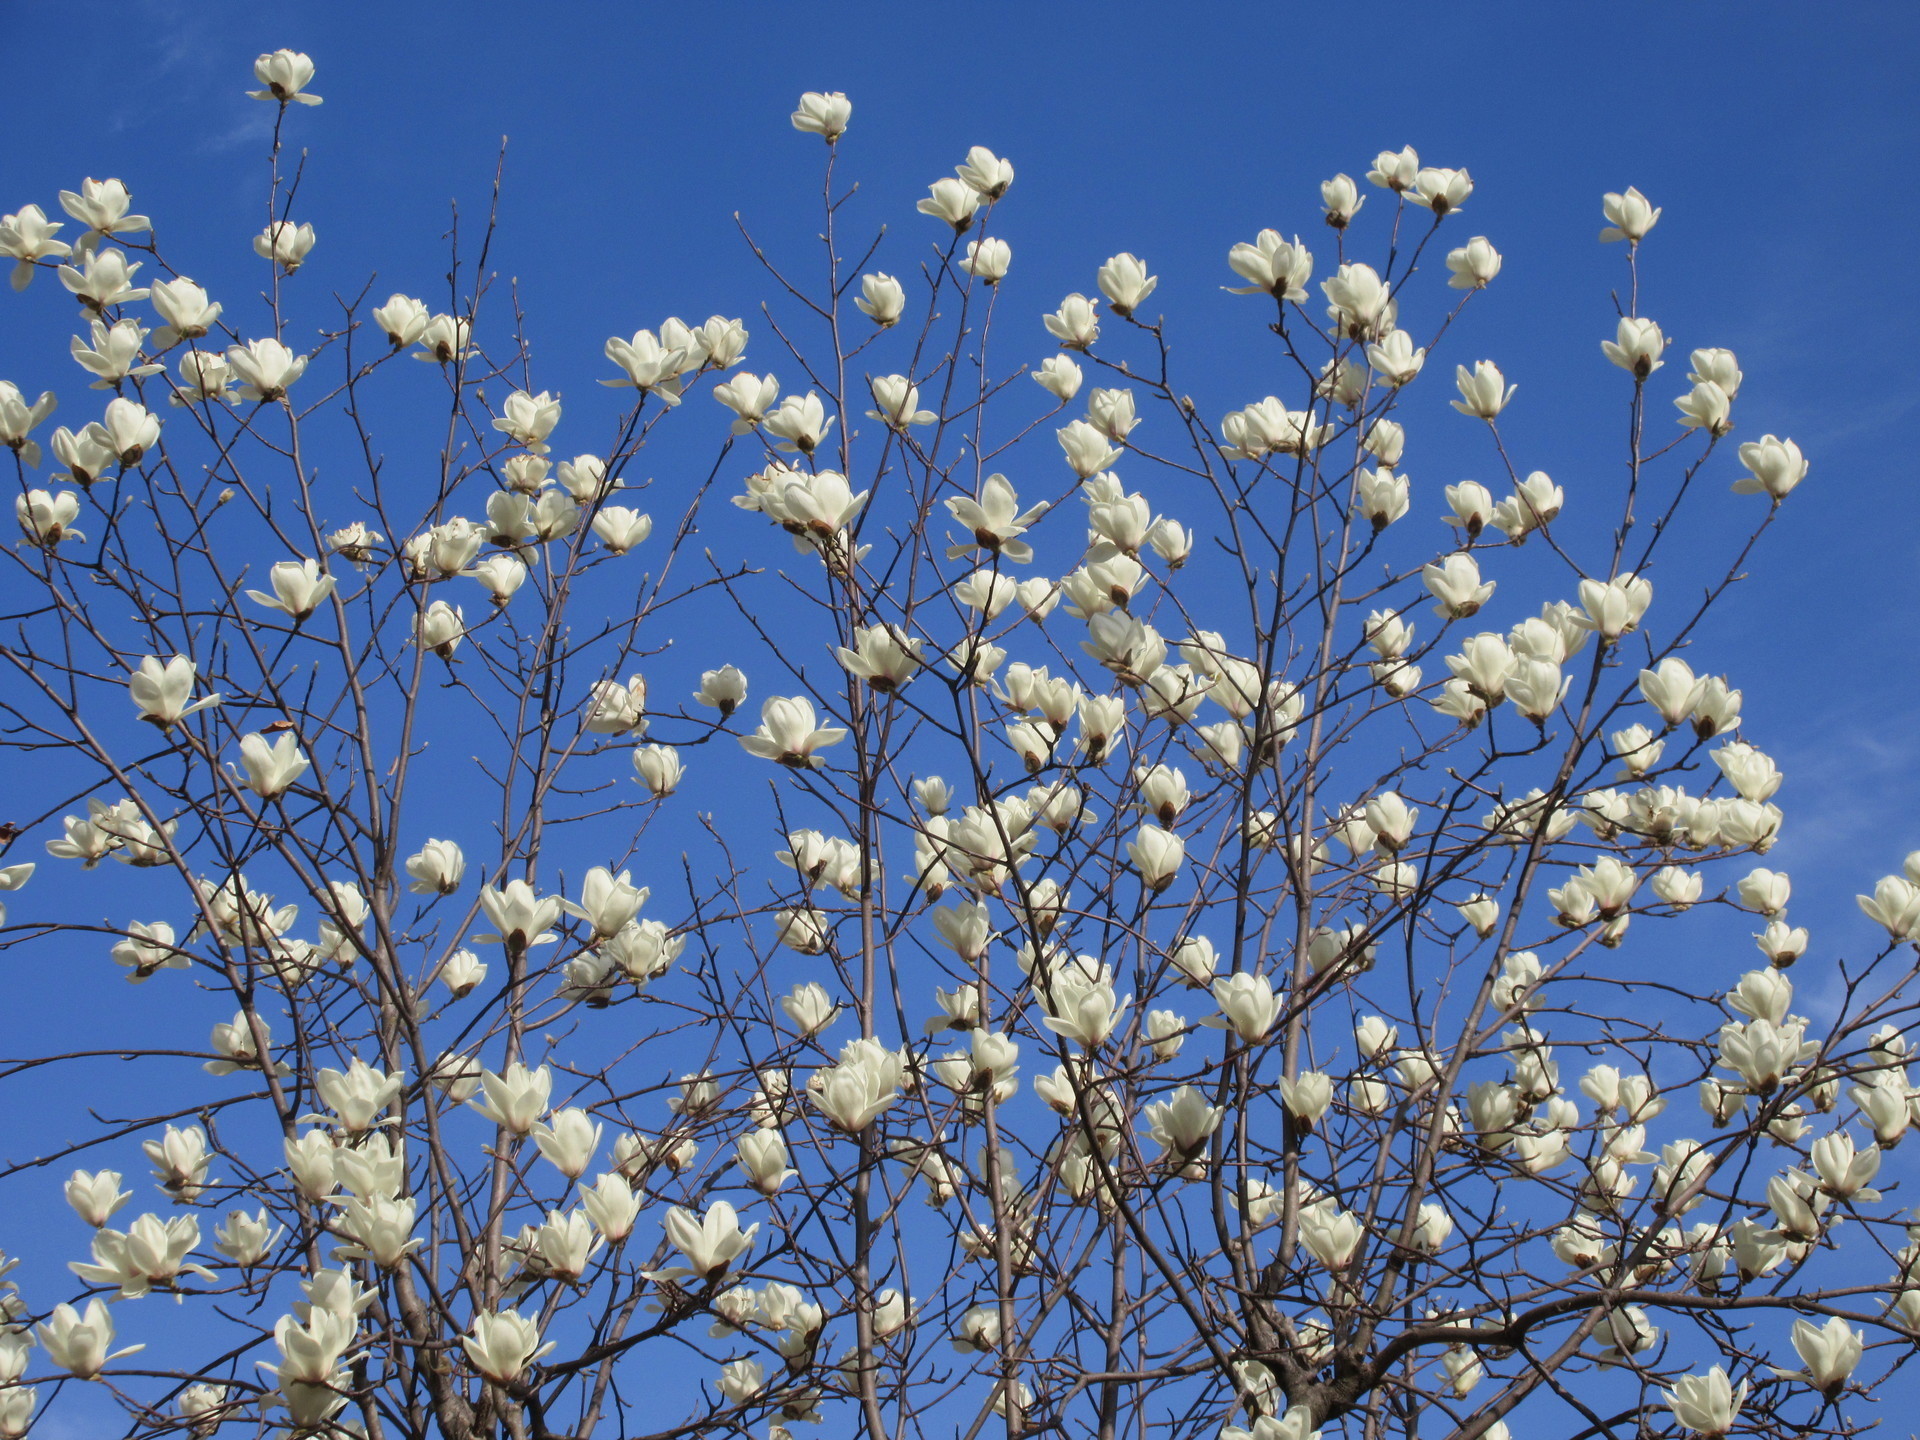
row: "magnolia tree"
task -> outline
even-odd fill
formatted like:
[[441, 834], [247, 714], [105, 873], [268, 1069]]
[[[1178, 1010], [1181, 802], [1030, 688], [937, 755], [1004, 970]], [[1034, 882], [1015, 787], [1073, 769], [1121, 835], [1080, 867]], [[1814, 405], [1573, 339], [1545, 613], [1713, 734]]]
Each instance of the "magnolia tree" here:
[[[1318, 241], [1267, 230], [1223, 257], [1269, 358], [1254, 390], [1196, 402], [1173, 368], [1147, 262], [1118, 253], [1052, 313], [994, 330], [1013, 165], [978, 147], [918, 205], [934, 249], [898, 279], [844, 217], [846, 96], [808, 93], [791, 121], [824, 155], [820, 258], [768, 270], [751, 348], [799, 386], [744, 368], [750, 327], [722, 316], [609, 338], [597, 389], [561, 405], [480, 255], [454, 253], [450, 306], [309, 292], [300, 270], [314, 242], [287, 156], [313, 66], [286, 50], [258, 60], [259, 100], [277, 108], [259, 303], [216, 302], [116, 178], [5, 216], [16, 333], [62, 334], [97, 395], [42, 393], [64, 366], [0, 388], [21, 539], [7, 552], [4, 729], [16, 794], [45, 800], [6, 827], [9, 968], [58, 964], [76, 992], [117, 974], [192, 1027], [123, 1025], [111, 1071], [12, 1025], [9, 1114], [62, 1087], [86, 1092], [70, 1131], [9, 1163], [4, 1243], [34, 1258], [0, 1311], [0, 1436], [70, 1404], [98, 1431], [110, 1396], [128, 1433], [552, 1437], [834, 1434], [1197, 1437], [1849, 1434], [1920, 1340], [1920, 1255], [1893, 1200], [1896, 1146], [1920, 1110], [1908, 1073], [1920, 854], [1860, 901], [1887, 938], [1869, 955], [1814, 954], [1765, 855], [1782, 828], [1779, 771], [1741, 721], [1741, 689], [1690, 643], [1808, 469], [1791, 439], [1728, 441], [1742, 372], [1724, 348], [1676, 359], [1638, 304], [1638, 264], [1661, 212], [1633, 189], [1603, 201], [1627, 268], [1593, 388], [1627, 413], [1622, 449], [1566, 489], [1502, 443], [1512, 385], [1474, 349], [1452, 371], [1459, 413], [1410, 438], [1395, 413], [1502, 262], [1486, 237], [1451, 239], [1474, 184], [1405, 150], [1324, 183]], [[1420, 446], [1503, 478], [1414, 495], [1401, 456]], [[25, 1229], [20, 1195], [64, 1188], [75, 1218]], [[677, 671], [692, 634], [732, 636], [716, 669]], [[1715, 544], [1675, 540], [1682, 505], [1711, 512]], [[668, 435], [702, 462], [647, 482]], [[394, 456], [375, 415], [426, 417]], [[1805, 965], [1820, 971], [1822, 1004], [1795, 1002]]]

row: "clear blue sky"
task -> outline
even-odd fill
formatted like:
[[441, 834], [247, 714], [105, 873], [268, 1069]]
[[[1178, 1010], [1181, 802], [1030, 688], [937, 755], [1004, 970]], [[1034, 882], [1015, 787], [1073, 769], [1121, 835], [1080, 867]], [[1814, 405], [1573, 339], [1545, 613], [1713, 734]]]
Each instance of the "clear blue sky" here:
[[[1920, 140], [1920, 8], [1893, 4], [1379, 4], [1360, 17], [1308, 6], [734, 4], [722, 6], [235, 4], [144, 0], [111, 7], [14, 6], [2, 75], [45, 101], [12, 106], [0, 202], [43, 204], [87, 174], [126, 178], [142, 209], [195, 240], [184, 262], [222, 298], [258, 289], [258, 261], [238, 239], [259, 229], [268, 107], [245, 99], [252, 56], [283, 44], [312, 53], [325, 106], [296, 113], [294, 133], [312, 152], [297, 210], [320, 228], [308, 286], [442, 294], [448, 201], [458, 199], [472, 234], [504, 135], [509, 141], [496, 269], [519, 280], [541, 383], [585, 397], [605, 339], [671, 315], [752, 315], [766, 285], [733, 227], [736, 210], [786, 260], [809, 254], [819, 155], [784, 120], [801, 89], [845, 89], [857, 106], [842, 164], [863, 182], [853, 221], [894, 227], [880, 264], [910, 268], [933, 231], [911, 202], [978, 142], [1014, 158], [1020, 182], [998, 217], [1016, 249], [1001, 353], [1035, 363], [1050, 350], [1036, 318], [1122, 248], [1150, 258], [1176, 338], [1194, 390], [1223, 410], [1266, 392], [1257, 331], [1222, 291], [1225, 249], [1264, 225], [1319, 235], [1316, 182], [1339, 169], [1360, 175], [1377, 148], [1413, 143], [1430, 162], [1470, 167], [1479, 183], [1462, 233], [1488, 233], [1507, 258], [1473, 336], [1523, 388], [1503, 423], [1526, 457], [1578, 493], [1618, 455], [1600, 338], [1609, 332], [1619, 249], [1595, 244], [1600, 193], [1636, 184], [1666, 210], [1647, 252], [1646, 308], [1681, 346], [1730, 345], [1746, 368], [1736, 440], [1771, 431], [1798, 439], [1814, 469], [1714, 630], [1705, 660], [1745, 686], [1752, 734], [1782, 761], [1792, 822], [1776, 860], [1805, 872], [1806, 921], [1852, 925], [1850, 894], [1920, 843], [1920, 681], [1912, 661], [1920, 514], [1910, 436], [1920, 413], [1920, 374], [1906, 338], [1920, 329], [1919, 202], [1910, 171]], [[77, 372], [54, 362], [0, 325], [0, 374], [78, 398]], [[1441, 455], [1411, 468], [1431, 510], [1441, 484], [1476, 473]]]
[[[1915, 752], [1913, 423], [1920, 414], [1920, 377], [1904, 338], [1920, 327], [1920, 269], [1910, 259], [1920, 211], [1911, 173], [1919, 132], [1920, 8], [1899, 4], [1390, 4], [1366, 7], [1111, 4], [517, 5], [238, 4], [140, 0], [111, 6], [10, 5], [3, 77], [16, 92], [0, 184], [3, 207], [43, 203], [85, 174], [125, 177], [143, 209], [199, 236], [257, 230], [266, 108], [243, 97], [252, 55], [284, 44], [313, 54], [327, 105], [295, 117], [312, 154], [300, 210], [318, 222], [327, 283], [434, 292], [450, 198], [479, 215], [502, 135], [510, 138], [497, 268], [518, 278], [549, 383], [576, 390], [600, 370], [601, 341], [670, 314], [748, 314], [763, 285], [732, 226], [735, 210], [794, 255], [811, 235], [817, 154], [785, 128], [800, 89], [845, 89], [857, 106], [844, 157], [872, 200], [858, 218], [893, 222], [896, 264], [927, 242], [910, 202], [977, 142], [1015, 158], [1020, 186], [1002, 214], [1017, 255], [1008, 303], [1039, 313], [1117, 249], [1151, 258], [1166, 306], [1191, 335], [1215, 334], [1230, 320], [1223, 251], [1264, 224], [1313, 232], [1316, 182], [1339, 168], [1358, 175], [1377, 148], [1412, 143], [1434, 163], [1469, 166], [1480, 184], [1466, 225], [1495, 239], [1508, 263], [1482, 322], [1527, 400], [1509, 415], [1536, 463], [1577, 486], [1581, 457], [1566, 446], [1573, 402], [1591, 395], [1618, 252], [1594, 244], [1600, 192], [1634, 183], [1666, 208], [1649, 257], [1648, 309], [1682, 345], [1728, 344], [1745, 363], [1740, 435], [1792, 433], [1814, 460], [1788, 526], [1761, 554], [1762, 578], [1724, 612], [1750, 707], [1794, 781], [1797, 837], [1920, 846]], [[216, 294], [258, 285], [254, 256], [193, 255]], [[1264, 394], [1256, 374], [1236, 380], [1225, 355], [1204, 394]], [[0, 327], [0, 362], [24, 386], [41, 384]]]
[[[0, 211], [54, 200], [86, 175], [122, 177], [142, 209], [198, 248], [168, 253], [223, 299], [257, 289], [267, 107], [245, 99], [254, 54], [284, 45], [312, 54], [324, 107], [294, 114], [296, 142], [313, 150], [296, 213], [319, 228], [313, 269], [327, 286], [353, 292], [376, 269], [379, 287], [439, 297], [449, 200], [482, 215], [501, 137], [510, 138], [495, 268], [518, 279], [542, 382], [589, 400], [604, 339], [674, 315], [753, 315], [765, 284], [733, 228], [735, 210], [790, 257], [811, 240], [819, 145], [793, 135], [784, 118], [802, 89], [844, 89], [856, 105], [843, 163], [863, 180], [858, 221], [893, 225], [889, 269], [907, 268], [932, 233], [911, 202], [979, 142], [1013, 158], [1020, 180], [1000, 218], [1016, 252], [1009, 329], [1032, 364], [1050, 352], [1036, 318], [1119, 249], [1148, 256], [1179, 337], [1228, 335], [1218, 351], [1190, 345], [1193, 386], [1221, 411], [1267, 393], [1250, 326], [1235, 326], [1224, 251], [1262, 226], [1320, 234], [1316, 182], [1341, 169], [1358, 177], [1378, 149], [1412, 143], [1430, 162], [1471, 168], [1479, 187], [1460, 234], [1487, 233], [1507, 257], [1477, 331], [1522, 393], [1503, 427], [1526, 458], [1569, 489], [1612, 470], [1614, 410], [1594, 411], [1620, 253], [1595, 243], [1601, 192], [1636, 184], [1666, 210], [1647, 252], [1646, 308], [1681, 346], [1729, 345], [1746, 369], [1736, 440], [1771, 431], [1798, 439], [1814, 469], [1711, 633], [1706, 664], [1743, 685], [1751, 735], [1781, 761], [1790, 826], [1772, 861], [1796, 873], [1795, 920], [1835, 938], [1867, 938], [1850, 897], [1920, 844], [1920, 671], [1913, 663], [1920, 531], [1912, 437], [1920, 412], [1917, 144], [1920, 8], [1909, 4], [1378, 4], [1366, 7], [1137, 4], [793, 5], [214, 3], [144, 0], [77, 8], [16, 0], [5, 9], [0, 81], [10, 94]], [[0, 295], [0, 376], [82, 405], [81, 375]], [[1457, 474], [1438, 452], [1415, 472], [1423, 515]]]

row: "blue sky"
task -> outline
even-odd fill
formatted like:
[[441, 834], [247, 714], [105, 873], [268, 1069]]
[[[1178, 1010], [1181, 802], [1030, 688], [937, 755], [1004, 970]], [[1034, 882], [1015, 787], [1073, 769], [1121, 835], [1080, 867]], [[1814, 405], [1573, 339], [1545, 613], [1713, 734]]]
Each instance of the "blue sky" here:
[[[9, 7], [1, 78], [16, 93], [0, 180], [0, 210], [41, 203], [88, 175], [121, 177], [187, 253], [168, 253], [223, 298], [258, 286], [259, 266], [244, 239], [260, 227], [268, 108], [244, 98], [254, 54], [284, 45], [312, 53], [325, 106], [294, 115], [296, 144], [312, 148], [296, 214], [317, 224], [317, 280], [350, 292], [378, 269], [377, 287], [440, 297], [450, 200], [471, 225], [484, 212], [501, 136], [509, 138], [495, 269], [519, 283], [540, 382], [592, 401], [603, 340], [672, 315], [753, 315], [766, 284], [735, 230], [735, 212], [782, 257], [803, 257], [815, 226], [818, 143], [793, 135], [784, 118], [802, 89], [844, 89], [856, 104], [842, 163], [862, 181], [855, 222], [892, 227], [880, 268], [909, 269], [935, 233], [911, 203], [979, 142], [1013, 158], [1020, 180], [998, 218], [1015, 251], [1003, 352], [1035, 363], [1051, 352], [1036, 318], [1119, 249], [1150, 258], [1181, 362], [1217, 414], [1266, 393], [1256, 328], [1237, 321], [1224, 252], [1263, 226], [1320, 235], [1316, 182], [1341, 169], [1359, 177], [1377, 149], [1413, 144], [1430, 162], [1471, 168], [1479, 187], [1458, 233], [1491, 236], [1507, 260], [1470, 339], [1522, 387], [1504, 428], [1521, 454], [1569, 488], [1614, 472], [1612, 373], [1599, 356], [1620, 252], [1595, 244], [1601, 192], [1635, 184], [1665, 209], [1647, 253], [1645, 307], [1681, 346], [1729, 345], [1744, 363], [1737, 440], [1770, 431], [1799, 440], [1814, 468], [1708, 635], [1707, 663], [1743, 685], [1750, 732], [1787, 771], [1788, 834], [1771, 861], [1796, 873], [1795, 920], [1841, 943], [1869, 938], [1850, 898], [1920, 842], [1920, 675], [1912, 661], [1920, 539], [1911, 437], [1920, 413], [1920, 375], [1908, 339], [1920, 326], [1920, 194], [1912, 184], [1920, 14], [1913, 6], [1388, 4], [1368, 8], [1145, 5], [568, 5], [537, 16], [523, 5], [135, 4]], [[42, 280], [26, 303], [0, 295], [0, 376], [79, 404], [78, 372], [46, 344], [54, 298]], [[1417, 512], [1438, 514], [1440, 485], [1475, 474], [1436, 444], [1414, 472]], [[1737, 472], [1729, 455], [1710, 476], [1721, 488]]]
[[[551, 384], [577, 388], [597, 367], [601, 340], [670, 314], [747, 313], [764, 286], [732, 225], [735, 211], [792, 257], [810, 237], [817, 157], [784, 126], [796, 92], [843, 88], [857, 105], [844, 163], [862, 178], [862, 220], [892, 222], [895, 264], [929, 240], [910, 202], [976, 142], [1014, 157], [1021, 183], [1001, 217], [1017, 256], [1007, 303], [1039, 313], [1117, 249], [1150, 257], [1170, 316], [1211, 343], [1230, 318], [1223, 250], [1263, 225], [1313, 232], [1315, 182], [1403, 142], [1479, 180], [1468, 226], [1499, 244], [1508, 265], [1482, 321], [1526, 399], [1511, 419], [1556, 477], [1572, 463], [1549, 452], [1592, 385], [1618, 253], [1593, 244], [1599, 193], [1634, 183], [1666, 208], [1649, 257], [1648, 309], [1680, 343], [1735, 347], [1747, 373], [1739, 434], [1792, 433], [1815, 463], [1786, 528], [1761, 554], [1761, 578], [1726, 607], [1724, 637], [1747, 657], [1749, 703], [1792, 774], [1820, 777], [1808, 822], [1847, 837], [1884, 803], [1920, 800], [1910, 760], [1917, 687], [1909, 663], [1916, 539], [1906, 438], [1920, 409], [1920, 384], [1899, 340], [1920, 316], [1920, 274], [1908, 257], [1920, 205], [1908, 173], [1920, 123], [1911, 88], [1920, 21], [1912, 6], [1389, 4], [1348, 19], [1314, 7], [1010, 6], [570, 4], [532, 16], [520, 6], [199, 5], [146, 0], [118, 7], [13, 6], [6, 66], [14, 85], [96, 56], [111, 71], [46, 103], [13, 106], [3, 192], [8, 209], [92, 174], [123, 176], [145, 209], [200, 237], [257, 229], [266, 108], [241, 95], [252, 54], [284, 44], [312, 52], [327, 105], [296, 117], [311, 156], [301, 210], [318, 220], [327, 281], [344, 288], [366, 277], [431, 294], [452, 198], [472, 221], [483, 208], [500, 136], [510, 137], [497, 268], [517, 280]], [[1263, 394], [1226, 350], [1203, 394]], [[241, 250], [193, 258], [203, 278], [257, 274]], [[1920, 844], [1920, 822], [1894, 844]]]
[[[1465, 344], [1495, 356], [1522, 392], [1502, 424], [1523, 456], [1569, 487], [1614, 474], [1612, 379], [1596, 345], [1609, 332], [1620, 250], [1595, 244], [1600, 193], [1635, 184], [1665, 208], [1645, 258], [1645, 306], [1680, 347], [1730, 345], [1746, 369], [1735, 440], [1771, 431], [1799, 440], [1814, 469], [1708, 633], [1704, 661], [1745, 686], [1751, 734], [1780, 758], [1792, 823], [1775, 859], [1803, 872], [1804, 918], [1861, 938], [1849, 897], [1920, 842], [1919, 683], [1910, 659], [1919, 540], [1909, 437], [1920, 414], [1920, 378], [1903, 342], [1920, 320], [1920, 270], [1910, 260], [1920, 207], [1909, 173], [1920, 126], [1911, 86], [1920, 16], [1911, 6], [1664, 5], [1385, 5], [1356, 21], [1313, 9], [1128, 5], [917, 7], [873, 5], [679, 7], [575, 4], [540, 15], [512, 6], [196, 5], [147, 0], [109, 10], [21, 6], [10, 13], [10, 77], [71, 74], [76, 55], [109, 61], [113, 75], [65, 103], [15, 106], [0, 201], [43, 203], [85, 174], [118, 175], [184, 245], [173, 259], [226, 297], [258, 288], [258, 261], [238, 238], [258, 230], [270, 109], [244, 98], [252, 55], [284, 44], [312, 53], [325, 106], [295, 115], [297, 143], [311, 149], [297, 211], [319, 226], [307, 287], [442, 294], [450, 200], [475, 234], [504, 135], [509, 140], [495, 263], [527, 309], [538, 383], [590, 397], [604, 339], [674, 315], [753, 315], [766, 284], [735, 229], [736, 212], [783, 262], [810, 258], [819, 155], [784, 119], [802, 88], [845, 89], [856, 103], [842, 170], [862, 182], [851, 223], [892, 228], [877, 265], [909, 270], [935, 235], [911, 203], [977, 142], [1014, 158], [1021, 178], [996, 220], [1015, 248], [999, 353], [1034, 365], [1051, 350], [1036, 318], [1123, 248], [1149, 257], [1185, 376], [1218, 412], [1266, 392], [1259, 330], [1222, 288], [1225, 250], [1265, 224], [1320, 237], [1316, 184], [1337, 169], [1360, 175], [1377, 149], [1412, 143], [1429, 162], [1470, 167], [1479, 185], [1459, 232], [1489, 234], [1507, 258]], [[23, 384], [74, 387], [22, 328], [0, 327], [0, 370]], [[1483, 462], [1450, 431], [1447, 451], [1409, 462], [1424, 507]]]

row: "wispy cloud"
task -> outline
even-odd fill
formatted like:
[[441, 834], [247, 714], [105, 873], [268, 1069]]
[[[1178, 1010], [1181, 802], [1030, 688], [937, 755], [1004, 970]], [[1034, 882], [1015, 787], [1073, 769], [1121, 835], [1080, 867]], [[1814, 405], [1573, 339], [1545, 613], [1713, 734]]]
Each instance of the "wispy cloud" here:
[[[201, 111], [201, 128], [210, 130], [195, 147], [200, 153], [217, 154], [263, 139], [271, 132], [271, 116], [236, 94], [228, 95], [245, 76], [234, 77], [234, 84], [223, 89], [216, 83], [220, 70], [232, 68], [232, 36], [215, 25], [205, 8], [178, 0], [141, 0], [140, 6], [151, 37], [151, 63], [145, 71], [142, 92], [112, 117], [112, 128], [121, 131], [151, 123], [155, 110], [191, 108]], [[212, 103], [219, 111], [230, 111], [231, 123], [224, 124], [226, 114], [206, 114], [211, 95], [224, 97]]]
[[1886, 724], [1867, 727], [1837, 714], [1807, 728], [1814, 739], [1775, 750], [1793, 793], [1792, 822], [1781, 843], [1810, 863], [1836, 851], [1857, 857], [1874, 853], [1878, 846], [1875, 838], [1884, 834], [1889, 807], [1900, 809], [1916, 788], [1916, 762], [1920, 760], [1920, 733], [1914, 726], [1919, 717], [1875, 717]]
[[248, 110], [240, 115], [231, 126], [203, 138], [196, 148], [202, 154], [218, 154], [265, 141], [272, 135], [274, 107], [251, 104]]
[[1815, 423], [1811, 429], [1802, 429], [1807, 445], [1816, 449], [1837, 445], [1841, 442], [1873, 435], [1891, 429], [1920, 407], [1920, 395], [1908, 385], [1881, 396], [1868, 398], [1843, 410], [1821, 412], [1822, 419], [1831, 419], [1832, 423]]
[[156, 77], [167, 76], [179, 71], [192, 71], [205, 67], [206, 48], [202, 43], [203, 25], [199, 16], [171, 0], [149, 0], [149, 8], [158, 24], [150, 74]]

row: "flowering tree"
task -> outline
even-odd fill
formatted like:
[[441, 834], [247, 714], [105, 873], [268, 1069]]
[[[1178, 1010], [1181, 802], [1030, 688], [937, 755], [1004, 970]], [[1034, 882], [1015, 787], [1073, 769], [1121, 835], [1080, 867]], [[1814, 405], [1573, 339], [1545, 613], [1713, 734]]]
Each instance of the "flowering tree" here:
[[[286, 50], [259, 60], [257, 99], [278, 107], [258, 309], [215, 304], [114, 179], [0, 221], [22, 328], [82, 317], [70, 354], [106, 395], [49, 435], [54, 394], [0, 383], [23, 541], [8, 552], [4, 746], [53, 806], [5, 829], [16, 915], [0, 937], [11, 958], [147, 984], [212, 1027], [205, 1049], [126, 1043], [91, 1128], [6, 1171], [12, 1190], [65, 1183], [74, 1229], [0, 1239], [72, 1261], [72, 1285], [8, 1287], [0, 1332], [0, 1435], [20, 1436], [65, 1397], [111, 1392], [130, 1435], [694, 1436], [826, 1423], [845, 1433], [1142, 1436], [1843, 1434], [1920, 1338], [1920, 1258], [1891, 1203], [1892, 1150], [1920, 1110], [1906, 1071], [1920, 855], [1860, 901], [1888, 938], [1866, 957], [1821, 956], [1841, 995], [1819, 1026], [1795, 1012], [1788, 876], [1753, 866], [1781, 830], [1780, 773], [1740, 726], [1741, 692], [1689, 643], [1808, 469], [1795, 443], [1768, 435], [1725, 452], [1742, 375], [1731, 352], [1695, 350], [1685, 386], [1637, 301], [1639, 261], [1661, 211], [1632, 189], [1603, 203], [1629, 275], [1595, 381], [1629, 414], [1624, 451], [1571, 488], [1509, 458], [1499, 421], [1515, 390], [1485, 358], [1456, 367], [1458, 422], [1430, 439], [1505, 476], [1414, 505], [1396, 408], [1502, 262], [1485, 237], [1445, 242], [1474, 184], [1405, 150], [1324, 184], [1321, 242], [1264, 231], [1226, 256], [1270, 345], [1265, 396], [1196, 403], [1174, 370], [1147, 263], [1120, 253], [1044, 321], [1056, 353], [990, 359], [1012, 165], [979, 147], [919, 205], [940, 241], [909, 284], [843, 231], [845, 96], [806, 94], [792, 125], [824, 140], [823, 262], [780, 268], [752, 343], [806, 386], [743, 370], [749, 329], [723, 316], [609, 339], [600, 403], [565, 406], [602, 443], [556, 461], [561, 415], [480, 255], [455, 253], [450, 308], [303, 291], [314, 234], [280, 158], [314, 67]], [[689, 634], [736, 634], [740, 650], [664, 702], [643, 676]], [[660, 426], [711, 437], [707, 469], [651, 490], [639, 467]], [[373, 415], [397, 391], [439, 437], [390, 461]], [[10, 1099], [91, 1057], [32, 1048], [17, 1025]], [[1682, 506], [1714, 509], [1725, 553], [1672, 541]], [[1620, 979], [1622, 946], [1686, 956], [1651, 986]]]

